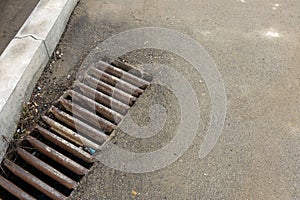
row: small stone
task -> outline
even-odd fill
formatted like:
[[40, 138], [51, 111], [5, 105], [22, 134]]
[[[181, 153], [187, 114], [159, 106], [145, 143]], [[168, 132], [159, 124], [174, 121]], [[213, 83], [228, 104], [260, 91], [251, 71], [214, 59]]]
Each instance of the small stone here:
[[132, 196], [136, 196], [137, 194], [137, 193], [133, 188], [131, 192]]

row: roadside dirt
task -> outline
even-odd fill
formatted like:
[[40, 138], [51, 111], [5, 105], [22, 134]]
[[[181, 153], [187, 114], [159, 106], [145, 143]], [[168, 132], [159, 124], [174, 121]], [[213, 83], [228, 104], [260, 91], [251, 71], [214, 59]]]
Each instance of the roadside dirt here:
[[[76, 67], [71, 70], [65, 71], [62, 74], [61, 65], [63, 61], [63, 53], [60, 47], [58, 46], [52, 56], [36, 85], [32, 93], [31, 97], [29, 101], [23, 103], [22, 113], [14, 138], [17, 139], [23, 138], [26, 135], [31, 132], [34, 127], [34, 124], [40, 121], [40, 117], [45, 114], [50, 107], [63, 93], [65, 91], [70, 88], [76, 75], [77, 67]], [[58, 70], [60, 70], [60, 75], [57, 74]]]

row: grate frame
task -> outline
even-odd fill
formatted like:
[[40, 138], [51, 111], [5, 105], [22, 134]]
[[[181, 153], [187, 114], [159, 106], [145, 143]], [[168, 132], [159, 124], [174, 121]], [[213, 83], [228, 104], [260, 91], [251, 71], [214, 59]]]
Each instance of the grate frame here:
[[[78, 80], [73, 84], [72, 88], [66, 91], [52, 106], [47, 114], [42, 116], [40, 122], [36, 124], [35, 129], [20, 142], [18, 142], [14, 151], [15, 155], [15, 159], [4, 159], [1, 165], [8, 173], [0, 175], [0, 194], [6, 192], [10, 194], [10, 198], [0, 196], [0, 199], [11, 199], [11, 195], [18, 199], [67, 199], [71, 192], [79, 186], [81, 178], [87, 174], [95, 161], [94, 153], [98, 150], [105, 141], [109, 139], [111, 134], [126, 115], [128, 111], [145, 91], [150, 84], [152, 79], [150, 75], [126, 63], [117, 60], [110, 64], [103, 61], [100, 61], [92, 65], [85, 70], [82, 80]], [[26, 190], [28, 184], [35, 191]]]

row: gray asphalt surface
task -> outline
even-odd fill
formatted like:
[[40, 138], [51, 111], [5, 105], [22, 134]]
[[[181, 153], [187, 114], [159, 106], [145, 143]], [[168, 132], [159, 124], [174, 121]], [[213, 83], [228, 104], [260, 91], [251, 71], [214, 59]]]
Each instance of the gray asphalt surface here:
[[[81, 188], [74, 192], [71, 199], [270, 199], [300, 199], [300, 86], [300, 1], [293, 0], [289, 1], [218, 0], [190, 1], [143, 1], [137, 0], [113, 1], [86, 0], [80, 2], [74, 12], [60, 45], [64, 53], [64, 60], [61, 65], [58, 76], [68, 72], [74, 66], [78, 66], [89, 52], [100, 42], [117, 33], [134, 28], [149, 26], [165, 27], [187, 34], [200, 43], [212, 56], [223, 79], [228, 99], [226, 121], [221, 135], [213, 150], [203, 159], [198, 159], [198, 153], [208, 126], [211, 106], [207, 88], [201, 76], [195, 72], [187, 62], [182, 59], [164, 52], [153, 50], [135, 51], [123, 57], [137, 66], [143, 67], [145, 63], [161, 63], [169, 65], [184, 75], [196, 91], [202, 116], [199, 126], [198, 134], [191, 146], [176, 162], [158, 171], [138, 174], [119, 171], [106, 166], [99, 162], [87, 177], [83, 179]], [[168, 143], [174, 137], [180, 114], [178, 104], [173, 94], [158, 85], [151, 85], [131, 111], [132, 118], [141, 125], [149, 123], [148, 106], [152, 103], [159, 102], [167, 108], [168, 114], [165, 126], [158, 135], [150, 139], [138, 139], [128, 136], [120, 130], [116, 131], [116, 136], [113, 140], [120, 147], [137, 152], [145, 152], [157, 150]]]
[[38, 0], [29, 0], [25, 1], [19, 0], [0, 0], [0, 50], [0, 54], [1, 54], [9, 43], [13, 38], [23, 24], [30, 14], [38, 2]]

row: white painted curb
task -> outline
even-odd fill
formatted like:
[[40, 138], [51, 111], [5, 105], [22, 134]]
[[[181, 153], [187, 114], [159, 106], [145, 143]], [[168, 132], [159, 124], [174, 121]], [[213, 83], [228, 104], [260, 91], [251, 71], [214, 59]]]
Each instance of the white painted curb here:
[[0, 162], [2, 159], [8, 146], [7, 141], [11, 140], [20, 116], [20, 112], [23, 102], [29, 98], [34, 86], [36, 83], [56, 46], [64, 30], [70, 16], [78, 1], [79, 0], [41, 0], [37, 5], [12, 41], [9, 44], [0, 57]]

